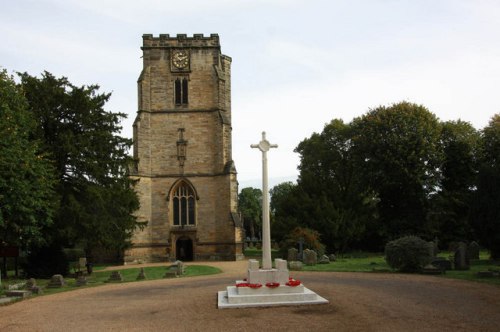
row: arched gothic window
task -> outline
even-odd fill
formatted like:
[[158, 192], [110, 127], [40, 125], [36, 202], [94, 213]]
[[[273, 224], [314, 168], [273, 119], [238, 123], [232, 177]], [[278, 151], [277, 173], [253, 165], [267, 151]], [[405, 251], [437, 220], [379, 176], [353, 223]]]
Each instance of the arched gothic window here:
[[181, 182], [177, 187], [174, 192], [172, 199], [173, 217], [173, 225], [178, 226], [191, 225], [195, 225], [196, 222], [195, 217], [195, 196], [194, 191], [191, 186], [183, 182]]

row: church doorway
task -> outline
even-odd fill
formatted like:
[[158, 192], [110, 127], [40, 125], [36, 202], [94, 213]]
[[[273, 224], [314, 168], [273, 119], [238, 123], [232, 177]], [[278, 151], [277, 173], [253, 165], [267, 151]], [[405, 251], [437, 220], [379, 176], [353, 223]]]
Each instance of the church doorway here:
[[188, 237], [184, 236], [177, 239], [176, 244], [176, 258], [177, 260], [186, 261], [192, 261], [193, 259], [193, 244], [192, 240]]

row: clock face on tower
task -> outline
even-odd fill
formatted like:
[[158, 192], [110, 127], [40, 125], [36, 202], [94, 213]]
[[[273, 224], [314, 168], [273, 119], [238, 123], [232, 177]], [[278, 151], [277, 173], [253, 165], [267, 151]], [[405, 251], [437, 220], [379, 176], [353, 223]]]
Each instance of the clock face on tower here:
[[178, 50], [173, 52], [172, 59], [172, 63], [174, 67], [180, 69], [184, 69], [188, 67], [189, 63], [189, 54], [187, 51], [183, 50]]

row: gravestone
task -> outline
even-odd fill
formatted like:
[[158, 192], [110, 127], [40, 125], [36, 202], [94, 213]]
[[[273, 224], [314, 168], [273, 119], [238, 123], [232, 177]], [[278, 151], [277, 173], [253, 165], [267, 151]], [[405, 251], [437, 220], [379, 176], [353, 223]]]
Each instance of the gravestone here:
[[139, 273], [136, 279], [137, 280], [142, 280], [146, 279], [146, 274], [145, 276], [144, 268], [141, 268]]
[[443, 271], [451, 270], [452, 268], [452, 264], [450, 260], [442, 257], [436, 257], [432, 260], [431, 264], [437, 268], [441, 269]]
[[108, 282], [120, 282], [124, 280], [123, 277], [119, 271], [112, 271], [112, 272], [108, 279]]
[[336, 255], [334, 254], [330, 254], [329, 257], [330, 262], [332, 262], [336, 261]]
[[86, 276], [82, 275], [79, 275], [76, 281], [76, 286], [83, 286], [87, 285], [87, 280]]
[[298, 271], [302, 270], [303, 264], [302, 262], [298, 261], [288, 261], [289, 269], [294, 271]]
[[298, 250], [295, 248], [289, 248], [288, 251], [287, 257], [288, 261], [297, 261], [298, 259]]
[[168, 267], [166, 272], [164, 276], [164, 278], [177, 277], [185, 273], [185, 269], [184, 264], [183, 262], [178, 260], [173, 264]]
[[469, 261], [467, 253], [467, 246], [464, 242], [460, 242], [459, 241], [457, 250], [455, 251], [454, 258], [454, 264], [455, 270], [468, 270], [469, 268]]
[[59, 274], [55, 274], [57, 275], [53, 275], [47, 286], [47, 288], [59, 288], [65, 286], [65, 282], [63, 276]]
[[28, 279], [25, 286], [26, 290], [27, 290], [35, 294], [42, 294], [43, 292], [41, 288], [36, 284], [36, 280], [33, 278], [29, 278], [31, 279]]
[[429, 241], [428, 243], [427, 241], [429, 253], [430, 257], [436, 257], [437, 253], [435, 249], [435, 243], [433, 241]]
[[439, 241], [437, 237], [435, 237], [433, 242], [434, 254], [432, 257], [437, 257], [437, 256], [439, 253]]
[[307, 265], [316, 265], [317, 263], [317, 254], [314, 250], [306, 249], [304, 251], [304, 264]]
[[473, 241], [474, 242], [471, 242], [467, 248], [467, 253], [469, 260], [479, 260], [480, 248], [479, 244], [477, 242]]
[[262, 243], [261, 242], [257, 242], [255, 245], [255, 247], [257, 250], [261, 250], [262, 248]]
[[329, 264], [330, 262], [330, 260], [328, 256], [326, 255], [322, 255], [319, 260], [318, 263], [321, 264]]

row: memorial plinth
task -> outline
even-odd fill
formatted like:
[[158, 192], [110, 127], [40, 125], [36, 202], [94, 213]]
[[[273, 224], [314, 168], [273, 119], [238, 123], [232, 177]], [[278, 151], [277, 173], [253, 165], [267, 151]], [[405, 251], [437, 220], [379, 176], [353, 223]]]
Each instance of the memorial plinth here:
[[226, 291], [218, 291], [218, 309], [234, 308], [257, 307], [284, 306], [312, 304], [326, 304], [328, 301], [303, 285], [298, 281], [290, 279], [286, 260], [275, 259], [275, 269], [258, 269], [258, 261], [254, 260], [249, 260], [249, 266], [246, 280], [239, 280], [232, 286], [228, 286]]

